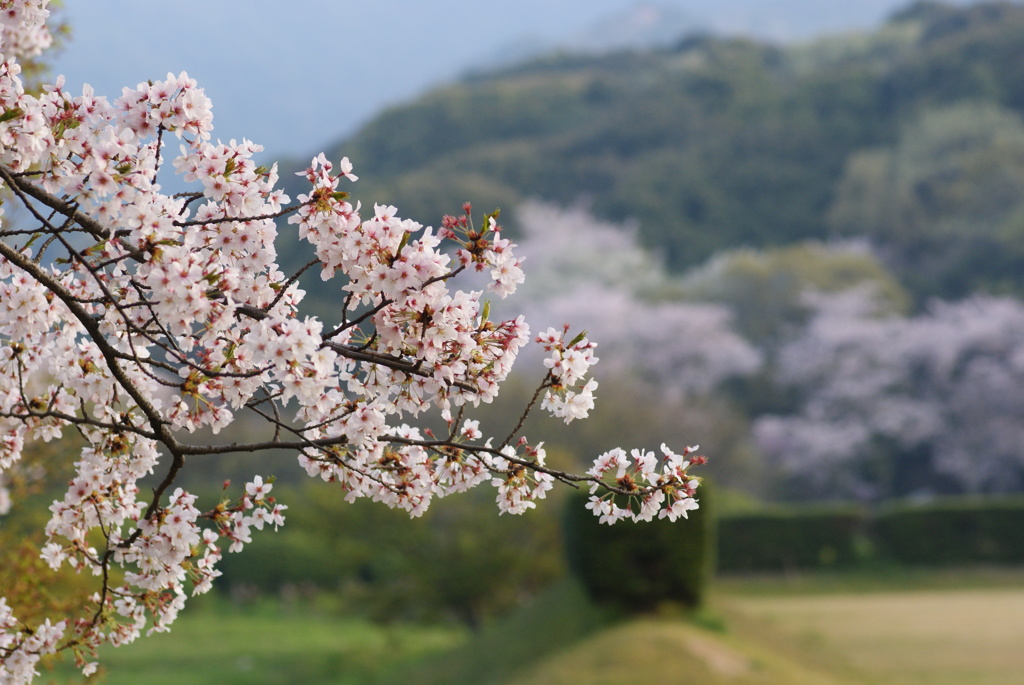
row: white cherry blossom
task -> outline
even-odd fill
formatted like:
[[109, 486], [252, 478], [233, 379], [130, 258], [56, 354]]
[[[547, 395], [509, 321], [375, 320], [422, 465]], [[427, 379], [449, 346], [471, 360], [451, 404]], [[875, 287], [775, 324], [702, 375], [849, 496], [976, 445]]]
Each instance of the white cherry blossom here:
[[[436, 499], [491, 482], [499, 512], [517, 514], [536, 506], [557, 481], [590, 483], [594, 497], [590, 507], [604, 521], [686, 515], [698, 483], [686, 470], [700, 459], [622, 451], [601, 456], [587, 475], [565, 474], [546, 465], [544, 449], [520, 435], [529, 406], [504, 440], [487, 439], [467, 411], [494, 399], [531, 333], [523, 316], [492, 321], [485, 292], [504, 299], [525, 280], [521, 259], [492, 212], [477, 229], [468, 205], [435, 230], [403, 218], [393, 206], [377, 205], [368, 213], [343, 190], [358, 179], [348, 158], [335, 165], [319, 154], [302, 174], [310, 188], [293, 203], [277, 186], [277, 169], [253, 162], [261, 147], [247, 140], [215, 140], [210, 100], [185, 72], [141, 83], [110, 100], [84, 85], [75, 96], [61, 77], [33, 96], [21, 81], [19, 59], [35, 56], [49, 45], [47, 0], [3, 0], [0, 15], [0, 191], [23, 211], [17, 223], [0, 216], [0, 514], [16, 504], [7, 476], [19, 467], [26, 441], [59, 439], [69, 428], [84, 440], [65, 494], [51, 504], [41, 556], [52, 569], [67, 567], [95, 576], [98, 591], [77, 614], [24, 627], [0, 596], [0, 684], [31, 682], [41, 655], [70, 649], [85, 675], [96, 670], [96, 647], [128, 644], [145, 633], [167, 631], [191, 594], [210, 590], [223, 554], [243, 551], [255, 532], [285, 524], [287, 506], [274, 500], [272, 479], [257, 474], [239, 490], [227, 484], [220, 502], [201, 502], [177, 483], [192, 456], [290, 449], [308, 474], [338, 486], [349, 500], [369, 498], [418, 516]], [[544, 331], [538, 339], [548, 353], [535, 400], [566, 422], [587, 416], [594, 403], [594, 344], [583, 334], [567, 340], [568, 329]], [[319, 273], [340, 302], [331, 322], [304, 316], [298, 310], [305, 293], [276, 264], [277, 219], [287, 217], [285, 229], [314, 246]], [[242, 444], [210, 444], [195, 436], [199, 428], [222, 429], [242, 415], [257, 417], [268, 430]], [[461, 271], [479, 272], [487, 283], [475, 291], [454, 288]], [[161, 180], [177, 173], [191, 190], [174, 196], [162, 192]], [[408, 423], [426, 414], [448, 426], [442, 436]], [[138, 485], [148, 475], [156, 480], [152, 489]]]

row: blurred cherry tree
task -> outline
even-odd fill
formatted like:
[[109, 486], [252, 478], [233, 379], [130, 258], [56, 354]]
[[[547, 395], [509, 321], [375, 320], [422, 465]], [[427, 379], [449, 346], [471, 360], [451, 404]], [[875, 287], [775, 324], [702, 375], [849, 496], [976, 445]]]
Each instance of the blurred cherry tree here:
[[877, 295], [867, 287], [826, 295], [807, 295], [815, 314], [805, 329], [780, 351], [776, 381], [793, 389], [799, 399], [793, 413], [761, 416], [754, 421], [754, 434], [760, 448], [791, 482], [790, 495], [808, 497], [836, 495], [873, 498], [898, 495], [1013, 491], [1024, 486], [1024, 306], [1015, 299], [977, 296], [956, 303], [936, 301], [922, 314], [910, 317], [879, 313]]

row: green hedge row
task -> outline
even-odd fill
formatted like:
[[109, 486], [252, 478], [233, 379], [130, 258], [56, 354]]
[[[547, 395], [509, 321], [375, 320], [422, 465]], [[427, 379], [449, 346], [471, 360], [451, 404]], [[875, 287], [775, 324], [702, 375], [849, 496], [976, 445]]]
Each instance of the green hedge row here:
[[848, 568], [875, 561], [885, 561], [911, 565], [966, 565], [984, 563], [1024, 563], [1024, 496], [993, 498], [951, 498], [922, 503], [900, 503], [887, 506], [875, 512], [845, 506], [823, 507], [788, 507], [724, 517], [719, 520], [718, 570], [722, 572], [805, 570], [832, 568]]
[[863, 512], [849, 508], [830, 509], [814, 508], [805, 510], [787, 509], [773, 510], [736, 516], [723, 517], [719, 522], [718, 567], [719, 571], [783, 571], [793, 569], [810, 569], [851, 566], [863, 558], [865, 519]]
[[[1024, 563], [1024, 498], [952, 499], [920, 504], [893, 504], [874, 512], [850, 506], [778, 507], [758, 512], [715, 516], [716, 493], [705, 480], [699, 492], [700, 506], [685, 521], [603, 525], [585, 507], [588, 493], [582, 492], [567, 501], [564, 540], [569, 566], [594, 599], [627, 611], [646, 611], [667, 601], [693, 608], [702, 604], [715, 564], [720, 572], [771, 572], [855, 567], [878, 562], [914, 565], [966, 565], [980, 563]], [[560, 573], [557, 535], [543, 533], [545, 518], [495, 518], [490, 510], [478, 511], [469, 499], [450, 503], [455, 509], [436, 508], [430, 516], [413, 521], [378, 507], [320, 502], [312, 494], [281, 533], [259, 535], [244, 555], [227, 555], [223, 562], [224, 584], [273, 592], [290, 583], [307, 583], [321, 588], [344, 589], [351, 603], [386, 617], [414, 607], [422, 613], [448, 611], [475, 626], [481, 617], [500, 611]]]
[[877, 545], [887, 558], [907, 564], [954, 565], [969, 563], [1024, 563], [1024, 496], [989, 500], [959, 499], [922, 506], [898, 506], [882, 512], [875, 518], [872, 532]]
[[634, 523], [622, 522], [611, 526], [604, 524], [585, 507], [590, 495], [584, 490], [573, 496], [567, 504], [565, 523], [565, 546], [569, 568], [579, 579], [594, 600], [628, 612], [641, 612], [656, 608], [660, 603], [671, 602], [690, 608], [700, 607], [714, 569], [715, 521], [710, 505], [709, 489], [706, 482], [700, 488], [699, 509], [688, 512], [688, 519], [674, 522], [664, 519]]

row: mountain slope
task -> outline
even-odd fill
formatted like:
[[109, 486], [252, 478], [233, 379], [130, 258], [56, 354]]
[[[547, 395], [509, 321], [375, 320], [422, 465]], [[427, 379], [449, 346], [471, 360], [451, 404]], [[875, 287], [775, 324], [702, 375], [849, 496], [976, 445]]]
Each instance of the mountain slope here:
[[[683, 270], [724, 249], [779, 245], [852, 233], [834, 223], [831, 213], [854, 156], [865, 151], [893, 148], [931, 110], [965, 102], [986, 103], [1018, 118], [1024, 110], [1024, 6], [996, 1], [964, 8], [919, 1], [874, 33], [836, 38], [785, 48], [743, 39], [695, 36], [667, 49], [590, 56], [556, 55], [473, 77], [381, 114], [352, 138], [333, 147], [332, 156], [349, 155], [362, 179], [354, 191], [364, 201], [396, 203], [404, 214], [431, 225], [469, 199], [480, 209], [513, 209], [524, 198], [535, 197], [568, 204], [586, 199], [599, 217], [613, 220], [638, 219], [641, 240], [662, 253], [671, 268]], [[992, 238], [971, 252], [974, 262], [1004, 250], [1007, 238]], [[1014, 260], [1006, 265], [1011, 290], [1021, 285]], [[502, 217], [515, 228], [514, 213]]]

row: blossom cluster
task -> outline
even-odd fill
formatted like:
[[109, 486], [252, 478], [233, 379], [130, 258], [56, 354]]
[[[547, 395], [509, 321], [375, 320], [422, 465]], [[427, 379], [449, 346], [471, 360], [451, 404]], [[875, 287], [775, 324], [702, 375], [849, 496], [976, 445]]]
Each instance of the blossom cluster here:
[[[698, 503], [694, 496], [701, 480], [688, 474], [689, 468], [706, 462], [706, 458], [695, 454], [699, 446], [687, 447], [682, 454], [675, 453], [662, 443], [660, 460], [650, 451], [634, 449], [628, 454], [620, 448], [613, 449], [597, 458], [588, 473], [594, 480], [587, 508], [599, 517], [601, 523], [613, 524], [619, 520], [650, 521], [656, 516], [674, 521], [679, 517], [687, 518], [688, 511], [698, 508]], [[603, 484], [607, 485], [604, 495], [596, 494]]]
[[544, 360], [544, 364], [549, 370], [551, 385], [545, 394], [542, 407], [568, 423], [576, 419], [586, 418], [594, 405], [594, 392], [598, 386], [597, 381], [587, 377], [590, 368], [599, 361], [592, 352], [597, 345], [587, 339], [585, 333], [580, 334], [568, 342], [563, 339], [569, 330], [567, 326], [560, 332], [552, 327], [537, 337], [536, 341], [549, 355]]
[[[377, 205], [370, 216], [339, 187], [357, 179], [347, 158], [336, 166], [320, 154], [301, 174], [311, 186], [294, 203], [277, 187], [278, 172], [253, 161], [262, 148], [248, 141], [213, 141], [211, 101], [185, 73], [128, 87], [112, 102], [86, 86], [73, 96], [60, 78], [36, 95], [26, 92], [17, 60], [46, 46], [46, 0], [0, 0], [0, 190], [20, 215], [0, 225], [0, 478], [18, 467], [27, 440], [52, 441], [74, 432], [82, 448], [65, 496], [52, 504], [42, 556], [50, 566], [95, 574], [100, 588], [79, 617], [28, 628], [15, 618], [7, 601], [0, 598], [0, 683], [29, 683], [43, 654], [70, 649], [86, 674], [95, 668], [94, 651], [104, 642], [120, 645], [171, 625], [189, 595], [209, 590], [223, 551], [240, 552], [255, 530], [283, 525], [285, 507], [270, 496], [271, 484], [257, 475], [238, 496], [204, 511], [193, 494], [175, 485], [188, 457], [292, 449], [309, 475], [337, 484], [350, 499], [365, 497], [419, 515], [437, 498], [491, 482], [500, 512], [522, 513], [546, 495], [555, 480], [587, 482], [634, 494], [596, 465], [588, 476], [574, 476], [546, 466], [544, 450], [518, 435], [522, 421], [504, 441], [486, 440], [467, 410], [493, 400], [531, 334], [523, 316], [492, 322], [483, 292], [506, 298], [523, 281], [522, 262], [492, 213], [476, 229], [469, 205], [435, 231], [399, 217], [394, 207]], [[593, 404], [593, 343], [550, 330], [538, 338], [549, 354], [542, 407], [567, 421], [586, 416]], [[286, 216], [298, 237], [314, 245], [321, 277], [343, 302], [334, 325], [299, 314], [304, 292], [276, 264], [277, 219]], [[645, 513], [661, 503], [672, 519], [693, 504], [694, 480], [682, 481], [687, 466], [673, 462], [657, 479], [644, 470]], [[267, 432], [247, 443], [224, 445], [190, 441], [200, 427], [218, 432], [243, 413], [260, 418]], [[468, 269], [487, 279], [485, 290], [452, 290], [451, 280]], [[161, 174], [174, 172], [195, 190], [171, 196], [161, 191]], [[441, 437], [409, 423], [430, 410], [449, 428]], [[158, 483], [150, 492], [138, 484], [146, 476]], [[166, 161], [166, 146], [178, 151]]]

